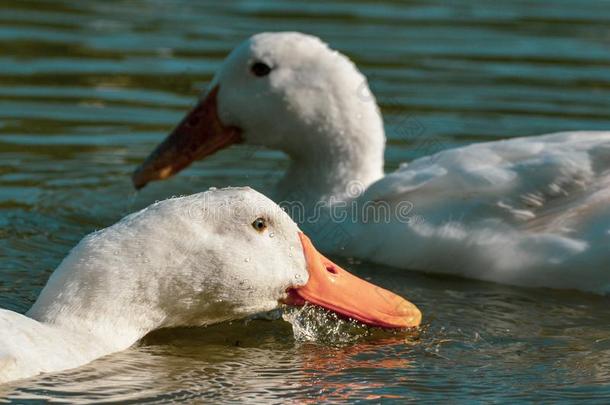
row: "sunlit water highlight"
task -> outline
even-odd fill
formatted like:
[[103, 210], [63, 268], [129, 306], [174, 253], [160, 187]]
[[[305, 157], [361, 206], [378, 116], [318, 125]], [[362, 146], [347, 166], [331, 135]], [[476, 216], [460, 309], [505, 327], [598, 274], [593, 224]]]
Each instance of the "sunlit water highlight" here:
[[333, 346], [340, 346], [354, 343], [365, 340], [379, 340], [392, 337], [397, 341], [401, 339], [407, 344], [414, 344], [416, 339], [419, 328], [413, 328], [413, 330], [384, 330], [380, 328], [369, 327], [355, 320], [343, 318], [334, 313], [317, 306], [307, 304], [302, 307], [287, 307], [283, 309], [282, 318], [291, 324], [295, 342], [309, 342]]

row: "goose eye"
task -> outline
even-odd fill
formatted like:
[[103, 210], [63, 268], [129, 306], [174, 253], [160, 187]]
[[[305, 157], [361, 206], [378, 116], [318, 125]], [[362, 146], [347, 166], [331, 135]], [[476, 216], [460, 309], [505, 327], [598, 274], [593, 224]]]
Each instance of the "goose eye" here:
[[255, 230], [259, 232], [263, 232], [267, 227], [267, 223], [265, 219], [263, 218], [257, 218], [252, 224], [252, 226]]
[[251, 71], [255, 76], [260, 77], [266, 76], [270, 73], [271, 69], [267, 64], [260, 62], [255, 62], [251, 67]]

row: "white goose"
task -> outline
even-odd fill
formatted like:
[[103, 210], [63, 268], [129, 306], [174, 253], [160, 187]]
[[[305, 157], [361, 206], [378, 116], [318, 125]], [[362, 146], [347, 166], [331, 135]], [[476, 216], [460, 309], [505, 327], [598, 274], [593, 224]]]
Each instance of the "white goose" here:
[[[231, 53], [214, 78], [206, 96], [134, 174], [134, 185], [139, 188], [151, 180], [167, 178], [191, 163], [233, 143], [240, 142], [282, 150], [290, 157], [290, 166], [273, 195], [276, 201], [297, 199], [309, 210], [324, 202], [327, 216], [333, 206], [344, 211], [356, 208], [355, 220], [342, 220], [339, 231], [346, 243], [340, 244], [326, 232], [316, 232], [316, 222], [298, 221], [326, 252], [355, 256], [383, 264], [416, 270], [447, 273], [517, 285], [573, 288], [602, 293], [610, 290], [610, 132], [571, 132], [477, 144], [445, 151], [404, 164], [399, 170], [383, 177], [385, 135], [379, 110], [368, 89], [365, 78], [347, 57], [331, 49], [318, 38], [298, 33], [262, 33], [247, 39]], [[420, 220], [414, 221], [394, 217], [389, 221], [364, 220], [362, 208], [371, 202], [395, 212], [408, 203]], [[361, 195], [350, 195], [349, 187], [359, 183], [365, 192]]]
[[270, 200], [249, 188], [219, 190], [163, 201], [131, 215], [112, 226], [85, 237], [67, 256], [53, 274], [27, 316], [0, 309], [0, 383], [48, 372], [77, 367], [104, 355], [126, 349], [152, 330], [169, 327], [207, 325], [275, 309], [282, 303], [300, 306], [307, 301], [368, 324], [386, 327], [408, 327], [419, 325], [421, 314], [414, 305], [392, 293], [353, 276], [318, 253], [309, 240], [289, 217]]

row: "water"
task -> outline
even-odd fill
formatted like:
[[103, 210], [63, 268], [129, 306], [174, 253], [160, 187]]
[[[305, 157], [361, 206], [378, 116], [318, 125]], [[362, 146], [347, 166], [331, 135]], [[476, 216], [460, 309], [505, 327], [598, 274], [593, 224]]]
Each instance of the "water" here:
[[[125, 214], [162, 198], [230, 184], [270, 185], [286, 165], [281, 153], [237, 147], [199, 163], [170, 181], [153, 184], [137, 195], [130, 189], [129, 174], [185, 112], [231, 48], [252, 33], [267, 30], [299, 30], [316, 34], [352, 57], [369, 77], [385, 114], [388, 133], [387, 170], [394, 169], [400, 162], [446, 148], [478, 141], [572, 129], [610, 129], [610, 2], [601, 0], [480, 2], [472, 1], [279, 1], [194, 2], [182, 1], [60, 1], [0, 0], [0, 307], [25, 313], [53, 270], [81, 236], [112, 223]], [[392, 399], [437, 400], [585, 400], [610, 401], [610, 298], [574, 292], [517, 288], [444, 277], [434, 277], [338, 260], [353, 271], [412, 299], [424, 312], [424, 326], [415, 336], [387, 336], [349, 330], [347, 343], [327, 338], [314, 342], [296, 339], [290, 324], [281, 320], [240, 322], [203, 329], [160, 331], [126, 352], [108, 356], [81, 368], [0, 387], [0, 395], [18, 402], [39, 399], [74, 402], [196, 399], [246, 401], [368, 400], [375, 402]]]

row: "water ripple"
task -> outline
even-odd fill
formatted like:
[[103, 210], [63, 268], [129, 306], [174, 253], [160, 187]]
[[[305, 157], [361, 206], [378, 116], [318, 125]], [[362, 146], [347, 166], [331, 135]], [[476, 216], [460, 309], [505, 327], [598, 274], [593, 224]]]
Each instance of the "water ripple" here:
[[[83, 235], [112, 223], [125, 214], [166, 197], [229, 184], [248, 184], [265, 189], [287, 163], [283, 154], [238, 147], [193, 166], [179, 177], [134, 194], [129, 181], [130, 173], [197, 98], [229, 50], [251, 33], [268, 30], [299, 30], [316, 34], [354, 59], [366, 74], [385, 114], [389, 144], [386, 154], [388, 171], [407, 160], [436, 151], [416, 146], [418, 141], [391, 126], [406, 117], [419, 123], [425, 135], [439, 140], [440, 148], [480, 141], [572, 129], [610, 129], [610, 17], [607, 0], [478, 2], [474, 0], [414, 2], [358, 0], [262, 1], [104, 0], [5, 0], [0, 17], [0, 307], [25, 312], [59, 262]], [[540, 289], [523, 289], [444, 277], [420, 275], [351, 261], [345, 266], [409, 298], [424, 310], [424, 325], [414, 334], [403, 336], [379, 334], [357, 325], [307, 312], [293, 315], [303, 334], [295, 336], [291, 325], [283, 320], [239, 322], [202, 329], [158, 331], [130, 350], [108, 356], [78, 369], [18, 382], [0, 388], [0, 396], [18, 403], [48, 400], [77, 403], [108, 402], [308, 402], [358, 400], [477, 401], [610, 401], [609, 298]]]

